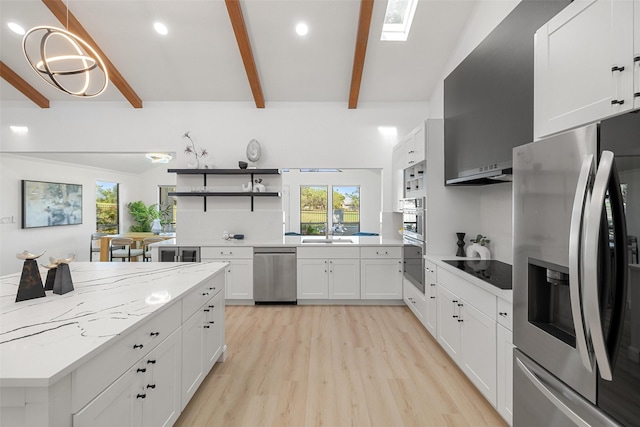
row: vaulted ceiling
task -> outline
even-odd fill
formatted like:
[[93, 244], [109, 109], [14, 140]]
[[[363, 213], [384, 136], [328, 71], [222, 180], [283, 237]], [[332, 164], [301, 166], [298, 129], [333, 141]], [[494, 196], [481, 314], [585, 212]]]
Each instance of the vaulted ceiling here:
[[[147, 101], [172, 101], [253, 102], [258, 108], [269, 107], [269, 102], [344, 102], [346, 108], [356, 108], [359, 102], [401, 102], [426, 101], [430, 98], [476, 0], [419, 0], [409, 38], [406, 42], [379, 41], [387, 0], [0, 0], [0, 100], [9, 101], [32, 99], [38, 106], [55, 108], [55, 102], [78, 100], [55, 89], [35, 75], [22, 54], [22, 37], [8, 29], [7, 22], [14, 22], [27, 29], [40, 25], [68, 28], [74, 32], [81, 27], [108, 59], [120, 77], [112, 72], [110, 88], [98, 98], [82, 99], [83, 103], [118, 101], [133, 108], [142, 108]], [[169, 34], [162, 37], [152, 29], [157, 20], [168, 26]], [[310, 32], [302, 38], [293, 30], [298, 22], [306, 22]], [[28, 87], [40, 96], [25, 94], [15, 87]]]

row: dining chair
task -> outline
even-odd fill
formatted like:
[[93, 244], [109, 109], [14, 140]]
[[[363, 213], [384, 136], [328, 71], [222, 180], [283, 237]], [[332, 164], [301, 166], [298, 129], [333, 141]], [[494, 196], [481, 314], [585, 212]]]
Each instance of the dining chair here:
[[132, 257], [144, 256], [144, 250], [133, 247], [134, 245], [134, 241], [132, 238], [122, 237], [111, 238], [110, 245], [110, 261], [119, 258], [123, 262], [126, 260], [130, 262]]
[[98, 261], [100, 258], [99, 254], [100, 256], [101, 249], [100, 242], [102, 237], [107, 235], [107, 233], [100, 233], [96, 232], [91, 234], [90, 249], [90, 262], [95, 261], [93, 260], [93, 256], [96, 252], [98, 255]]
[[149, 237], [143, 239], [143, 249], [144, 253], [143, 260], [145, 262], [149, 261], [151, 258], [151, 251], [149, 247], [150, 244], [159, 242], [164, 241], [164, 239], [159, 237]]

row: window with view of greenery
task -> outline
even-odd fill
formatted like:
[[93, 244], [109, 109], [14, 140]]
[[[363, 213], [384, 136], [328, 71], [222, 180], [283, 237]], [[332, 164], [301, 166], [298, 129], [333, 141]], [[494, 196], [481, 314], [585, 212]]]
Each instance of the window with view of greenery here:
[[300, 216], [301, 220], [300, 229], [302, 235], [352, 235], [360, 231], [360, 186], [332, 186], [331, 198], [329, 198], [328, 186], [300, 186]]
[[96, 181], [96, 231], [102, 233], [117, 234], [119, 231], [119, 184], [115, 183]]

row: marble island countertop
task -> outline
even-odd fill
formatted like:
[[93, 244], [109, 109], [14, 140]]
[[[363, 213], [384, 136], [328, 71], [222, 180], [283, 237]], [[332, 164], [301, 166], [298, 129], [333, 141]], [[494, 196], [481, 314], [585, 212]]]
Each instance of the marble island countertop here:
[[[283, 236], [282, 238], [270, 240], [259, 240], [247, 238], [240, 240], [233, 239], [227, 240], [222, 239], [214, 240], [209, 239], [205, 241], [185, 240], [179, 238], [169, 239], [162, 242], [155, 243], [151, 246], [195, 246], [206, 247], [229, 246], [263, 247], [268, 246], [285, 246], [296, 247], [319, 246], [326, 246], [330, 247], [335, 246], [345, 247], [356, 246], [402, 246], [403, 242], [401, 238], [392, 238], [377, 236], [334, 236], [327, 239], [322, 236]], [[327, 240], [332, 241], [332, 243], [326, 243]]]
[[[228, 264], [221, 262], [189, 263], [101, 263], [77, 262], [70, 265], [74, 291], [59, 296], [47, 290], [45, 297], [15, 302], [20, 277], [20, 273], [0, 277], [0, 385], [10, 387], [45, 386], [51, 385], [100, 351], [111, 340], [126, 333], [142, 320], [169, 307], [196, 286]], [[46, 271], [40, 269], [44, 283]]]

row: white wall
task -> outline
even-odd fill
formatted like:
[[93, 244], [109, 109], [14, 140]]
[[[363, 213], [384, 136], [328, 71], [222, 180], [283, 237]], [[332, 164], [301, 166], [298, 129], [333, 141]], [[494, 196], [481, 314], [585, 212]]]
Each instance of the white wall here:
[[[75, 253], [78, 261], [89, 261], [90, 234], [95, 231], [95, 217], [96, 181], [116, 182], [120, 184], [120, 217], [121, 231], [126, 231], [131, 223], [125, 204], [131, 201], [144, 200], [147, 204], [155, 202], [156, 191], [151, 193], [147, 185], [140, 182], [153, 182], [152, 178], [140, 180], [140, 176], [107, 170], [73, 165], [65, 163], [34, 159], [3, 153], [0, 157], [1, 178], [0, 183], [0, 191], [2, 195], [2, 202], [0, 206], [0, 216], [14, 216], [15, 224], [0, 224], [0, 275], [18, 272], [22, 269], [22, 262], [16, 258], [15, 254], [27, 250], [34, 253], [46, 252], [40, 263], [47, 264], [48, 256], [65, 257]], [[83, 220], [81, 225], [74, 225], [25, 229], [21, 228], [21, 179], [78, 184], [83, 185]]]
[[[451, 198], [456, 193], [467, 199], [466, 208], [476, 217], [468, 219], [463, 229], [458, 230], [450, 226], [438, 230], [439, 236], [434, 247], [429, 246], [429, 254], [440, 254], [438, 245], [442, 243], [444, 254], [455, 254], [455, 231], [467, 232], [466, 243], [478, 234], [483, 234], [491, 240], [490, 247], [493, 258], [512, 264], [513, 259], [512, 224], [512, 186], [509, 182], [486, 186], [469, 188], [461, 187], [448, 187], [446, 191], [442, 189], [438, 191], [446, 192]], [[443, 118], [444, 113], [444, 80], [448, 74], [456, 68], [460, 63], [517, 5], [521, 0], [477, 0], [477, 4], [451, 56], [442, 78], [432, 96], [429, 103], [430, 118]], [[443, 238], [450, 234], [453, 244], [445, 246]], [[458, 205], [456, 209], [464, 209]]]

